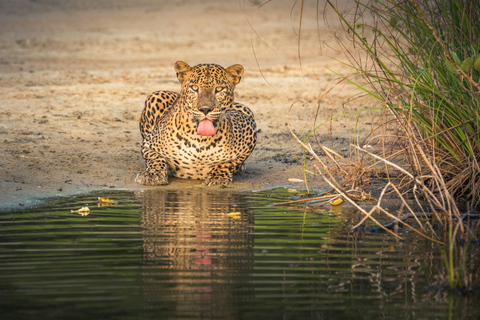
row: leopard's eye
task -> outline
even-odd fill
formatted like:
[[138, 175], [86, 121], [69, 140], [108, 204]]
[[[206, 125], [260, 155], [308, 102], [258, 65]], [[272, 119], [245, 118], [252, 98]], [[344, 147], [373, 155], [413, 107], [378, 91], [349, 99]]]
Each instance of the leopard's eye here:
[[190, 88], [191, 89], [196, 92], [198, 92], [199, 87], [197, 85], [194, 85], [190, 86]]
[[224, 87], [219, 86], [215, 88], [215, 92], [217, 93], [221, 92], [224, 88]]

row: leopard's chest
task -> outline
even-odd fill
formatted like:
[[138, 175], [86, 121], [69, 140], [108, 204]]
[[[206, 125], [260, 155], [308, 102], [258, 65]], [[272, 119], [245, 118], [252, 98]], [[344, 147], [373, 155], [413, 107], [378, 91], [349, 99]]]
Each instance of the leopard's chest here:
[[168, 138], [162, 141], [162, 153], [168, 164], [170, 172], [174, 176], [182, 178], [201, 179], [205, 179], [210, 171], [218, 164], [234, 160], [238, 156], [232, 143], [232, 135], [225, 126], [219, 126], [214, 136], [198, 136], [194, 130], [183, 130], [183, 128], [176, 128]]

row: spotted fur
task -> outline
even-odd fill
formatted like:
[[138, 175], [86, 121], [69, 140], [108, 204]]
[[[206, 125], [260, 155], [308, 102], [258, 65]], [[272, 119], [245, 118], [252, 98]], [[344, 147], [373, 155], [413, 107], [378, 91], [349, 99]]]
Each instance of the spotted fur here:
[[[146, 162], [146, 170], [136, 176], [136, 182], [146, 185], [161, 185], [168, 184], [168, 173], [179, 178], [205, 180], [205, 185], [226, 185], [231, 183], [233, 174], [237, 171], [252, 152], [256, 144], [256, 126], [253, 114], [249, 108], [234, 102], [234, 89], [243, 74], [243, 66], [233, 65], [226, 69], [216, 64], [203, 64], [192, 67], [183, 62], [179, 61], [174, 64], [181, 87], [180, 93], [168, 91], [156, 91], [147, 98], [140, 122], [140, 130], [143, 138], [142, 155]], [[211, 136], [196, 135], [198, 123], [205, 119], [211, 120], [215, 127], [215, 134]]]

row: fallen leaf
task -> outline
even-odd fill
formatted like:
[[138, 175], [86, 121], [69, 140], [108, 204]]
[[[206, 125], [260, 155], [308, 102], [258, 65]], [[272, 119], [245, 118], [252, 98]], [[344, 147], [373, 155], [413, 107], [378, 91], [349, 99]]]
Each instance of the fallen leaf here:
[[83, 216], [85, 216], [89, 214], [90, 213], [90, 209], [87, 207], [82, 207], [81, 209], [77, 210], [71, 210], [71, 214], [72, 213], [76, 212]]
[[239, 217], [241, 214], [241, 212], [233, 212], [225, 214], [230, 217]]
[[104, 203], [114, 203], [115, 201], [108, 198], [106, 198], [98, 197], [99, 202]]
[[291, 182], [298, 182], [296, 183], [301, 182], [305, 182], [303, 180], [294, 178], [289, 178], [288, 181]]
[[334, 206], [341, 204], [343, 202], [342, 198], [337, 198], [337, 199], [330, 201], [330, 204]]

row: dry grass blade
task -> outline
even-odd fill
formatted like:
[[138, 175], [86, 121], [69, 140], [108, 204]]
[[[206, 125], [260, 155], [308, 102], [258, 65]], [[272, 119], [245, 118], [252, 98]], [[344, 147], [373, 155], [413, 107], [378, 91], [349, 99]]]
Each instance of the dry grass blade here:
[[[417, 217], [428, 217], [432, 215], [433, 215], [433, 213], [419, 212], [411, 212], [404, 214], [397, 218], [401, 221], [404, 221], [410, 218]], [[384, 224], [385, 227], [390, 228], [397, 224], [399, 220], [393, 219], [390, 223]]]
[[[286, 205], [305, 202], [316, 202], [322, 200], [331, 200], [331, 199], [339, 197], [339, 195], [337, 194], [331, 194], [333, 195], [328, 195], [316, 197], [308, 198], [301, 199], [284, 202], [276, 203], [272, 204], [275, 206]], [[372, 200], [372, 197], [369, 195], [361, 192], [359, 195], [354, 194], [360, 191], [356, 190], [349, 190], [345, 192], [352, 198], [356, 198], [359, 200], [367, 199], [368, 200]]]
[[272, 204], [276, 206], [279, 205], [285, 205], [297, 203], [313, 201], [334, 198], [339, 196], [335, 194], [336, 195], [330, 195], [318, 197], [308, 198], [296, 200], [284, 202], [278, 203], [277, 203]]
[[[406, 227], [432, 242], [433, 242], [444, 245], [444, 243], [430, 237], [424, 233], [420, 232], [420, 231], [413, 227], [409, 224], [404, 222], [404, 221], [397, 217], [393, 215], [381, 207], [375, 207], [382, 212], [387, 216], [390, 217], [396, 221], [400, 222], [401, 223]], [[384, 225], [381, 226], [384, 227]]]
[[[354, 226], [353, 227], [354, 229], [358, 227], [362, 224], [368, 219], [371, 218], [371, 214], [375, 212], [375, 210], [371, 210], [368, 215], [366, 215]], [[389, 181], [385, 187], [384, 187], [378, 200], [377, 205], [373, 208], [375, 209], [380, 206], [381, 201], [386, 191], [391, 184]]]
[[382, 161], [393, 167], [398, 170], [405, 174], [411, 178], [414, 179], [414, 176], [410, 173], [401, 167], [392, 162], [389, 161], [381, 157], [355, 145], [351, 145], [355, 148], [370, 155], [378, 160]]

